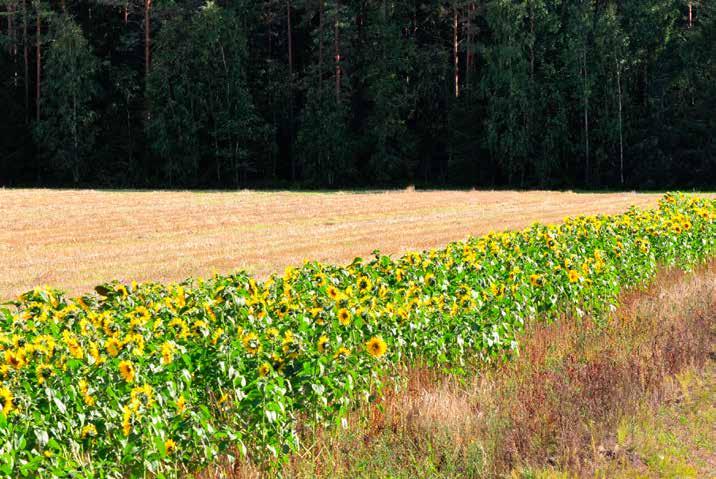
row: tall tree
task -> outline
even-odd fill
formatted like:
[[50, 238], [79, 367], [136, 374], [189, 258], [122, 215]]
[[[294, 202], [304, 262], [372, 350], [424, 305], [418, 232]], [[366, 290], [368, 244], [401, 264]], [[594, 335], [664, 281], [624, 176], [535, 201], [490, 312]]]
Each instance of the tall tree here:
[[97, 62], [79, 26], [66, 13], [51, 19], [49, 33], [52, 39], [47, 52], [45, 68], [46, 78], [42, 86], [44, 102], [43, 117], [35, 124], [35, 136], [43, 154], [49, 161], [50, 166], [70, 178], [75, 184], [79, 182], [86, 167], [94, 142], [96, 117], [91, 106], [96, 90], [96, 80]]

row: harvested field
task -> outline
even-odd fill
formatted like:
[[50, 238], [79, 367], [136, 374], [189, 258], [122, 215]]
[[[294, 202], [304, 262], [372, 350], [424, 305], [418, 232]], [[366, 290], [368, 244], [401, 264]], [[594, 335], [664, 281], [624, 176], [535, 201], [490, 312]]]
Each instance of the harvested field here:
[[661, 195], [628, 193], [600, 194], [581, 194], [569, 192], [405, 191], [357, 193], [233, 192], [133, 192], [54, 190], [0, 190], [0, 298], [8, 298], [42, 284], [52, 285], [72, 293], [88, 292], [94, 285], [113, 279], [169, 281], [242, 269], [261, 277], [308, 259], [341, 263], [370, 254], [375, 248], [391, 254], [443, 245], [451, 241], [490, 231], [524, 227], [535, 221], [555, 222], [568, 215], [622, 212], [632, 205], [653, 207]]

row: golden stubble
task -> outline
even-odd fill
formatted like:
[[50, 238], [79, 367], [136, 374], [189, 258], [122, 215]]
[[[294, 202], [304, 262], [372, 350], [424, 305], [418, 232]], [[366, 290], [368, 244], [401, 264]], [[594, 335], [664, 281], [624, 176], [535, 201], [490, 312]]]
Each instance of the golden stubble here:
[[94, 285], [114, 279], [125, 281], [174, 281], [243, 269], [261, 278], [307, 259], [342, 263], [359, 256], [368, 257], [375, 248], [389, 254], [443, 246], [448, 242], [496, 230], [525, 227], [535, 221], [556, 222], [568, 215], [623, 212], [631, 205], [654, 207], [660, 195], [631, 193], [581, 194], [570, 192], [454, 191], [398, 191], [358, 193], [242, 192], [123, 192], [84, 190], [56, 190], [0, 189], [0, 298], [8, 298], [40, 285], [54, 286], [74, 294], [88, 292]]

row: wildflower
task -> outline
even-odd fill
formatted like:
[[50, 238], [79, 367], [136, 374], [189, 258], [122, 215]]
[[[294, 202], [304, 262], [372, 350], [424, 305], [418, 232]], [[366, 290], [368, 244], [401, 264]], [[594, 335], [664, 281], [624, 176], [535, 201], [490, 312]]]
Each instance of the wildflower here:
[[366, 344], [366, 348], [369, 354], [375, 358], [379, 358], [384, 355], [387, 351], [387, 345], [385, 341], [380, 337], [372, 337]]
[[544, 282], [544, 280], [542, 276], [538, 274], [532, 274], [530, 277], [530, 282], [532, 286], [539, 287], [543, 286]]
[[329, 286], [327, 289], [327, 292], [328, 296], [335, 300], [336, 299], [338, 298], [340, 294], [337, 289], [333, 286]]
[[574, 283], [578, 281], [580, 277], [579, 273], [574, 269], [570, 269], [568, 272], [568, 278], [570, 283]]

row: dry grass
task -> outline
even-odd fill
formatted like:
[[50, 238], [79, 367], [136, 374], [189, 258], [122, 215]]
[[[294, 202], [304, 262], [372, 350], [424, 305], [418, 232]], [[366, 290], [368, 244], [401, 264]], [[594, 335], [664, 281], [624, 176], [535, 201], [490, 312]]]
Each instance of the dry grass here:
[[[653, 415], [661, 405], [683, 400], [689, 389], [683, 384], [713, 380], [715, 374], [700, 375], [704, 368], [712, 372], [716, 332], [716, 261], [692, 274], [675, 271], [663, 272], [649, 289], [629, 294], [609, 325], [599, 326], [566, 318], [553, 324], [532, 324], [522, 339], [523, 348], [520, 357], [501, 366], [479, 369], [474, 377], [462, 379], [421, 368], [409, 370], [405, 387], [398, 391], [390, 390], [381, 403], [355, 413], [346, 431], [319, 431], [305, 438], [304, 449], [284, 470], [285, 477], [312, 478], [372, 477], [379, 478], [549, 477], [659, 477], [669, 471], [692, 471], [691, 475], [676, 474], [669, 477], [707, 477], [716, 461], [712, 447], [700, 443], [714, 437], [713, 424], [707, 424], [703, 418], [713, 417], [714, 398], [707, 393], [700, 396], [699, 409], [686, 417], [701, 418], [700, 433], [705, 439], [691, 442], [688, 450], [671, 447], [673, 425], [659, 426], [667, 439], [656, 444], [646, 444], [652, 430], [632, 418]], [[259, 471], [245, 465], [237, 468], [217, 467], [205, 473], [204, 478], [261, 478]], [[684, 467], [682, 463], [687, 453], [697, 458]], [[713, 385], [706, 384], [705, 391], [713, 391]], [[689, 428], [684, 434], [696, 434]]]
[[608, 194], [579, 194], [568, 192], [508, 192], [402, 191], [367, 193], [213, 192], [136, 192], [37, 190], [0, 190], [0, 298], [8, 298], [38, 285], [50, 284], [76, 294], [88, 291], [95, 285], [112, 279], [172, 281], [242, 268], [261, 277], [308, 259], [346, 263], [356, 256], [367, 256], [375, 248], [391, 254], [440, 246], [451, 241], [493, 230], [524, 227], [535, 221], [557, 222], [567, 215], [622, 212], [630, 205], [653, 206], [660, 195], [626, 193]]

